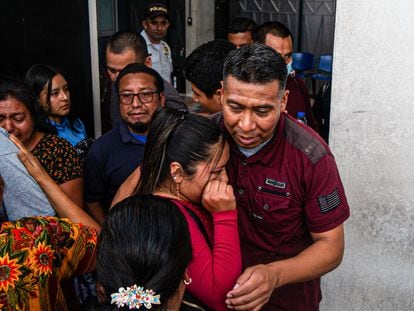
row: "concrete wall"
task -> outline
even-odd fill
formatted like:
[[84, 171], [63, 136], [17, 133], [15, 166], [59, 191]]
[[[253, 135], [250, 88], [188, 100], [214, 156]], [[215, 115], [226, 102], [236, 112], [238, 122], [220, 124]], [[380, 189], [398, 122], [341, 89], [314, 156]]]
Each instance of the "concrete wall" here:
[[346, 224], [346, 251], [343, 263], [338, 269], [323, 278], [324, 299], [320, 310], [414, 310], [414, 1], [410, 0], [337, 0], [334, 51], [334, 66], [330, 142], [338, 163], [351, 208], [352, 216]]
[[[186, 57], [196, 48], [202, 44], [209, 41], [214, 39], [214, 23], [215, 5], [215, 1], [207, 0], [191, 0], [191, 6], [192, 26], [186, 25]], [[186, 95], [190, 97], [192, 93], [190, 84], [187, 80], [186, 85]], [[189, 7], [189, 1], [187, 0], [186, 3], [186, 18], [188, 17]]]

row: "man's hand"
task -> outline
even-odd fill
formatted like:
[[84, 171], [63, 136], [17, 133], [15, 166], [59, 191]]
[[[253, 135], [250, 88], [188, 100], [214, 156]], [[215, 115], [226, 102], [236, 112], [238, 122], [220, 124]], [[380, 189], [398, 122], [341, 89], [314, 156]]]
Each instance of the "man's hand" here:
[[276, 274], [270, 270], [268, 266], [264, 265], [257, 265], [247, 268], [244, 272], [238, 279], [233, 290], [228, 293], [226, 303], [228, 308], [238, 310], [251, 310], [253, 311], [260, 310], [263, 305], [268, 302], [271, 295], [275, 287], [276, 281]]
[[320, 233], [311, 233], [314, 243], [297, 255], [293, 257], [272, 262], [265, 265], [258, 265], [247, 268], [237, 281], [233, 290], [228, 293], [226, 303], [229, 308], [237, 310], [259, 310], [264, 304], [268, 302], [273, 291], [281, 286], [288, 284], [304, 282], [315, 279], [336, 268], [341, 262], [344, 249], [344, 237], [343, 224], [342, 224], [328, 231]]
[[202, 203], [204, 208], [205, 208], [210, 212], [216, 212], [234, 210], [236, 209], [236, 203], [234, 194], [232, 186], [222, 181], [218, 180], [214, 180], [208, 182], [204, 189], [202, 197]]

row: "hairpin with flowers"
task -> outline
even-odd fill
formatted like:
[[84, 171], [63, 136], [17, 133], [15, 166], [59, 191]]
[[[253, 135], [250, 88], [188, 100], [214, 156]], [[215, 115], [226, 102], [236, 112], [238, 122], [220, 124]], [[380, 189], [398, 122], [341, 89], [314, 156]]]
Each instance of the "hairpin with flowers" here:
[[147, 309], [151, 309], [152, 304], [160, 304], [160, 295], [155, 295], [154, 291], [150, 289], [145, 289], [136, 285], [131, 286], [133, 287], [122, 288], [124, 287], [119, 288], [119, 292], [111, 294], [111, 304], [116, 304], [118, 308], [122, 307], [127, 306], [131, 309], [139, 309], [143, 305]]

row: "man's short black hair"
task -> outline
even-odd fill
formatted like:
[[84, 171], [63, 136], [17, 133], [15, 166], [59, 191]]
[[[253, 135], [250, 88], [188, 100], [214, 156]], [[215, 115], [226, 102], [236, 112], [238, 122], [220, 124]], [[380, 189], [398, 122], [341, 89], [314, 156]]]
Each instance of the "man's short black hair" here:
[[107, 49], [111, 52], [115, 54], [123, 54], [125, 51], [130, 50], [134, 51], [136, 58], [136, 62], [144, 63], [149, 54], [148, 55], [147, 45], [145, 39], [141, 35], [136, 32], [130, 31], [121, 31], [117, 32], [110, 37], [107, 44]]
[[226, 78], [230, 76], [240, 81], [248, 83], [258, 84], [260, 85], [270, 83], [276, 80], [279, 82], [279, 96], [282, 96], [285, 88], [287, 73], [287, 68], [284, 58], [277, 52], [273, 49], [262, 44], [256, 43], [252, 45], [244, 45], [238, 49], [231, 51], [225, 61], [223, 70], [224, 78], [224, 86], [226, 82]]
[[269, 34], [273, 35], [273, 36], [281, 38], [285, 38], [290, 37], [292, 40], [292, 44], [293, 42], [293, 37], [291, 32], [289, 28], [285, 25], [279, 22], [275, 21], [271, 21], [262, 24], [258, 26], [255, 32], [254, 40], [259, 43], [264, 44], [266, 39], [266, 35]]
[[237, 17], [229, 25], [227, 33], [234, 33], [232, 34], [250, 31], [253, 34], [258, 25], [255, 21], [249, 18], [245, 17]]
[[141, 73], [145, 73], [153, 77], [154, 81], [154, 84], [156, 89], [159, 93], [164, 92], [164, 85], [163, 80], [159, 73], [153, 69], [143, 64], [139, 63], [130, 63], [132, 64], [128, 64], [125, 68], [121, 70], [117, 78], [115, 86], [118, 93], [119, 91], [119, 85], [120, 81], [125, 75], [130, 74]]
[[221, 88], [221, 83], [223, 75], [223, 67], [224, 61], [229, 52], [237, 48], [234, 45], [226, 40], [219, 39], [210, 41], [196, 48], [186, 59], [184, 70], [185, 78], [192, 83], [199, 89], [209, 98], [213, 96], [217, 89]]

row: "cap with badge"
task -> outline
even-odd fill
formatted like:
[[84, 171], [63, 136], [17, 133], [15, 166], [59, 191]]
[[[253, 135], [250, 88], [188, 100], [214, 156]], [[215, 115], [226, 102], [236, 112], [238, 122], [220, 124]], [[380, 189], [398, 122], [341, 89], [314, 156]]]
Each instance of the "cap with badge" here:
[[168, 20], [169, 16], [169, 13], [167, 8], [166, 5], [165, 5], [161, 3], [152, 3], [150, 4], [149, 4], [146, 11], [145, 18], [152, 19], [153, 19], [159, 16], [165, 16]]

